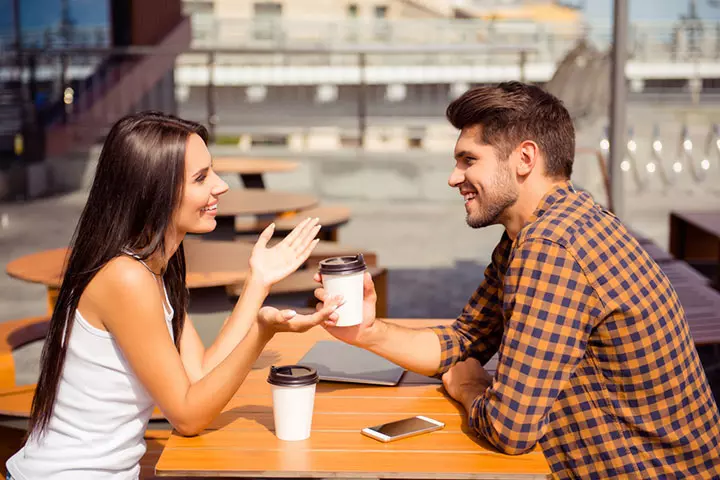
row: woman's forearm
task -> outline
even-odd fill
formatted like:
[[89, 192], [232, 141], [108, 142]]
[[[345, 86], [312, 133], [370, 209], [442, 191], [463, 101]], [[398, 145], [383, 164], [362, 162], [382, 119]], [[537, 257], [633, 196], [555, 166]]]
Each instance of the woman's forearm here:
[[225, 322], [213, 344], [204, 351], [202, 366], [203, 374], [207, 374], [223, 361], [246, 336], [252, 325], [256, 322], [258, 311], [262, 306], [270, 290], [251, 276], [246, 281], [241, 294], [231, 314]]
[[202, 431], [223, 409], [243, 382], [250, 371], [254, 363], [272, 336], [261, 330], [257, 323], [253, 323], [244, 338], [229, 353], [226, 357], [222, 360], [199, 381], [189, 386], [185, 397], [183, 410], [185, 414], [175, 419], [173, 426], [183, 435], [194, 435]]

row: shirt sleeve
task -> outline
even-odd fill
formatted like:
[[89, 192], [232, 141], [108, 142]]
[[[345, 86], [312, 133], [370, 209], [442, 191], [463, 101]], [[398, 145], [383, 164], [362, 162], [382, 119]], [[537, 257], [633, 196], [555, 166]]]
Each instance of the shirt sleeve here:
[[529, 239], [514, 250], [504, 281], [504, 310], [508, 318], [499, 352], [498, 367], [493, 382], [487, 390], [474, 401], [469, 413], [469, 424], [502, 451], [509, 454], [519, 454], [531, 450], [546, 432], [549, 412], [560, 393], [567, 387], [569, 380], [585, 353], [588, 340], [596, 318], [601, 318], [600, 300], [577, 261], [564, 247], [545, 239]]
[[478, 359], [483, 365], [497, 352], [502, 338], [503, 330], [503, 311], [499, 293], [502, 288], [502, 278], [511, 244], [511, 240], [505, 235], [493, 252], [491, 264], [485, 269], [485, 278], [473, 294], [462, 312], [453, 324], [446, 326], [439, 326], [431, 328], [439, 338], [441, 349], [441, 359], [435, 376], [440, 377], [456, 363], [471, 356]]

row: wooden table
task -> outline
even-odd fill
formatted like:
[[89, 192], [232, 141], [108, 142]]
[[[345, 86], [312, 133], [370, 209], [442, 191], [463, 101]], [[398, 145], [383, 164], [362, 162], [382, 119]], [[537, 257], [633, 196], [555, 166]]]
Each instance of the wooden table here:
[[[183, 242], [186, 261], [186, 285], [190, 289], [217, 287], [228, 287], [243, 283], [247, 277], [249, 261], [254, 243], [242, 241], [233, 242], [204, 240], [189, 238]], [[27, 255], [11, 261], [6, 268], [6, 273], [13, 278], [33, 283], [44, 284], [48, 289], [48, 306], [51, 314], [63, 277], [65, 260], [68, 253], [68, 248], [60, 248]], [[320, 242], [307, 261], [308, 268], [316, 268], [320, 260], [327, 257], [357, 254], [363, 250], [328, 242]], [[367, 265], [374, 266], [378, 262], [375, 253], [369, 253], [366, 257]], [[279, 241], [274, 238], [273, 243]]]
[[[157, 476], [214, 477], [282, 477], [447, 478], [506, 478], [545, 479], [550, 470], [540, 449], [521, 456], [509, 456], [500, 453], [469, 430], [465, 413], [460, 406], [446, 397], [437, 381], [429, 384], [424, 377], [406, 374], [399, 387], [381, 387], [321, 382], [318, 386], [315, 402], [312, 436], [306, 441], [284, 442], [277, 439], [273, 432], [271, 389], [266, 380], [269, 366], [297, 362], [316, 341], [330, 338], [323, 329], [316, 328], [302, 335], [279, 334], [270, 342], [253, 370], [219, 417], [200, 435], [188, 438], [173, 433], [156, 466]], [[387, 444], [363, 436], [360, 432], [362, 428], [419, 414], [426, 415], [444, 422], [446, 426], [443, 430]], [[427, 326], [446, 323], [450, 320], [399, 320], [406, 325]]]
[[720, 289], [720, 211], [707, 211], [703, 212], [670, 212], [670, 251], [675, 258], [686, 261], [692, 266], [710, 278], [716, 288]]
[[[223, 287], [244, 282], [248, 273], [248, 261], [253, 244], [239, 242], [202, 241], [195, 239], [186, 239], [184, 243], [186, 259], [186, 284], [189, 289], [213, 287]], [[52, 312], [63, 277], [65, 260], [68, 253], [68, 248], [58, 248], [21, 257], [10, 262], [6, 268], [6, 273], [13, 278], [33, 283], [44, 284], [48, 289], [48, 310]]]
[[225, 157], [213, 158], [213, 170], [218, 173], [235, 173], [239, 175], [241, 181], [246, 188], [265, 189], [263, 174], [268, 173], [289, 172], [297, 169], [299, 163], [286, 160], [270, 158]]
[[312, 195], [277, 192], [255, 189], [248, 190], [230, 190], [220, 197], [216, 216], [217, 226], [213, 232], [208, 233], [203, 237], [219, 240], [232, 240], [235, 236], [235, 217], [242, 216], [276, 216], [281, 214], [292, 213], [316, 206], [319, 202], [318, 198]]

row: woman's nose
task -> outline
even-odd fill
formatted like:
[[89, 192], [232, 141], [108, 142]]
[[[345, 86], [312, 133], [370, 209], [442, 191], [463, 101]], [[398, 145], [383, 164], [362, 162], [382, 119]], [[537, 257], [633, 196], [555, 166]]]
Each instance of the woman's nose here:
[[229, 188], [228, 184], [221, 178], [217, 175], [217, 182], [212, 191], [212, 195], [218, 196], [223, 194], [227, 192]]

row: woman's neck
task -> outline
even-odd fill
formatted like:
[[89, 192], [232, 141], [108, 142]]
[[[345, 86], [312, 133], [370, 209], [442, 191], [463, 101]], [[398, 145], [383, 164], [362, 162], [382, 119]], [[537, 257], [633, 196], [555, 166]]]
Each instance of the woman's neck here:
[[150, 256], [145, 262], [156, 275], [160, 275], [164, 274], [169, 260], [174, 255], [178, 248], [184, 237], [184, 234], [180, 235], [167, 235], [165, 243], [165, 251], [159, 251]]

